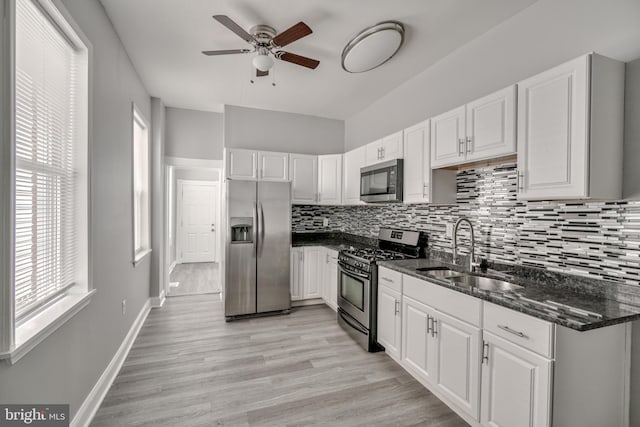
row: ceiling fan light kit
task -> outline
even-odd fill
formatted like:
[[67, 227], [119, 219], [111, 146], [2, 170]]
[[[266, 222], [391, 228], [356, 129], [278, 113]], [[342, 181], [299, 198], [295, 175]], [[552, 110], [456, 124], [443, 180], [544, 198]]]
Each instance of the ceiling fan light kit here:
[[275, 29], [267, 25], [255, 25], [247, 32], [230, 18], [225, 15], [213, 15], [214, 19], [248, 43], [253, 46], [253, 49], [238, 49], [205, 51], [201, 52], [208, 56], [232, 54], [257, 53], [252, 60], [252, 64], [256, 71], [256, 77], [269, 76], [269, 70], [274, 66], [274, 58], [312, 69], [316, 69], [320, 61], [280, 50], [283, 47], [312, 33], [311, 29], [303, 22], [298, 23], [278, 35]]
[[388, 61], [398, 52], [404, 41], [404, 27], [401, 22], [393, 21], [385, 21], [364, 29], [355, 37], [347, 43], [342, 53], [342, 68], [346, 71], [352, 73], [359, 73], [368, 71], [378, 67]]

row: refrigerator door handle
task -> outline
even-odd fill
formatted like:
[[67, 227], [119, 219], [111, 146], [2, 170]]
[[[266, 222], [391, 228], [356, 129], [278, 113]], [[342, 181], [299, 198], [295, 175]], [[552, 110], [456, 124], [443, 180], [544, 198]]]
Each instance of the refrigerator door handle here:
[[264, 247], [265, 232], [264, 213], [262, 203], [260, 203], [260, 212], [261, 222], [260, 226], [261, 236], [260, 240], [261, 242], [261, 253]]
[[253, 249], [254, 257], [257, 257], [257, 252], [258, 248], [257, 244], [258, 238], [258, 229], [257, 231], [258, 223], [257, 203], [253, 203], [252, 211], [253, 217], [254, 228], [253, 243]]

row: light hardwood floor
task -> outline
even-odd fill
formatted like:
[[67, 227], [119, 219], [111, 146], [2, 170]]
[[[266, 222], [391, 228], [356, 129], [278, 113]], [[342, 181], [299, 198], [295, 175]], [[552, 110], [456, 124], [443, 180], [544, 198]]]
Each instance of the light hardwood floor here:
[[220, 288], [218, 274], [218, 263], [210, 263], [188, 263], [176, 265], [170, 275], [170, 282], [178, 282], [178, 286], [170, 286], [168, 296], [189, 295], [220, 292]]
[[335, 313], [324, 305], [296, 309], [289, 315], [259, 318], [225, 323], [219, 295], [181, 296], [168, 299], [163, 309], [152, 310], [122, 368], [91, 426], [280, 426], [289, 425], [382, 426], [402, 426], [417, 425], [445, 427], [468, 426], [459, 417], [383, 353], [367, 353], [352, 341], [336, 324]]

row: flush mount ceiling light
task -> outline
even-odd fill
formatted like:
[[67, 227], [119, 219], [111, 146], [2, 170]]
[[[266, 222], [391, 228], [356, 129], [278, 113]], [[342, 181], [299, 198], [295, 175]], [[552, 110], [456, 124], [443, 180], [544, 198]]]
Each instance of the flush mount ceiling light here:
[[404, 38], [404, 27], [400, 22], [394, 21], [385, 21], [364, 29], [346, 45], [342, 53], [342, 68], [346, 71], [352, 73], [359, 73], [371, 70], [383, 64], [393, 57], [403, 44]]

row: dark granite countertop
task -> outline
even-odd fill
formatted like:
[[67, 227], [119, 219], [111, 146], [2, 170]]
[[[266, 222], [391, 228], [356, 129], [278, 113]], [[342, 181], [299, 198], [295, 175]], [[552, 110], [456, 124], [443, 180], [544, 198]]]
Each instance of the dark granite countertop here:
[[360, 248], [373, 246], [377, 246], [377, 239], [340, 232], [295, 232], [292, 235], [292, 247], [315, 246], [323, 246], [338, 251], [352, 247], [356, 248]]
[[[379, 262], [380, 265], [417, 278], [515, 310], [523, 313], [579, 331], [585, 331], [640, 319], [640, 306], [621, 300], [614, 299], [611, 294], [605, 295], [587, 287], [580, 288], [571, 275], [545, 274], [544, 270], [528, 275], [522, 274], [523, 269], [515, 268], [519, 275], [490, 270], [471, 274], [501, 280], [522, 286], [518, 289], [507, 291], [489, 291], [455, 285], [450, 280], [429, 276], [417, 268], [446, 267], [459, 272], [465, 272], [460, 266], [432, 259], [416, 259]], [[568, 283], [564, 287], [563, 281]]]

